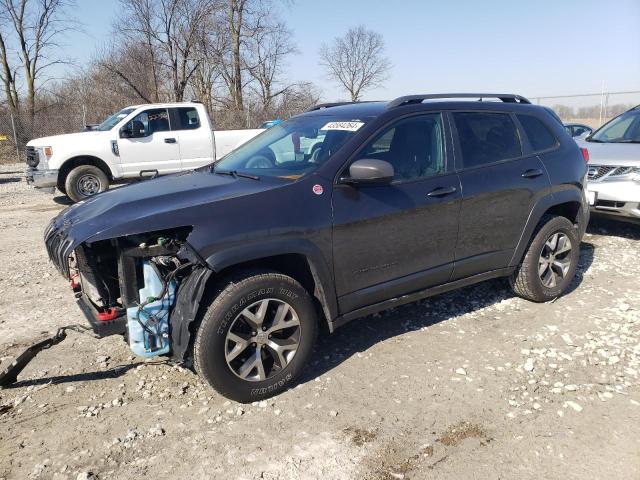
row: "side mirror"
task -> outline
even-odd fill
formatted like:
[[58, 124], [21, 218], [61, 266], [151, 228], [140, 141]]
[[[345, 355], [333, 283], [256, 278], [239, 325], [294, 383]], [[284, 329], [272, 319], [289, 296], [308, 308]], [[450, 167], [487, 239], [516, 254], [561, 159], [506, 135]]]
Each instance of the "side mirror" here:
[[138, 138], [145, 137], [146, 135], [144, 124], [140, 121], [135, 120], [121, 128], [120, 133], [120, 138]]
[[120, 130], [119, 134], [120, 138], [132, 138], [133, 134], [133, 132], [130, 125], [124, 125]]
[[349, 168], [349, 177], [342, 180], [346, 183], [355, 184], [385, 184], [390, 183], [393, 179], [395, 174], [393, 166], [388, 162], [382, 160], [372, 159], [363, 159], [353, 162]]

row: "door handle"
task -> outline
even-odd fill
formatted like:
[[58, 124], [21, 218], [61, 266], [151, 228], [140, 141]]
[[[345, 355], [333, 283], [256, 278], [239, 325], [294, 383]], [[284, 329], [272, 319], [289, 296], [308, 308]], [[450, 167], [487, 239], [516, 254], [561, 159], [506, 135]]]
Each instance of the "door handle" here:
[[177, 143], [176, 139], [174, 138], [166, 138], [165, 137], [164, 142], [169, 144], [173, 144]]
[[540, 176], [544, 174], [543, 173], [542, 171], [538, 169], [529, 169], [524, 172], [521, 176], [525, 178], [535, 178]]
[[456, 192], [457, 191], [455, 187], [451, 186], [447, 187], [439, 187], [435, 189], [428, 193], [427, 194], [428, 197], [440, 197], [452, 194]]

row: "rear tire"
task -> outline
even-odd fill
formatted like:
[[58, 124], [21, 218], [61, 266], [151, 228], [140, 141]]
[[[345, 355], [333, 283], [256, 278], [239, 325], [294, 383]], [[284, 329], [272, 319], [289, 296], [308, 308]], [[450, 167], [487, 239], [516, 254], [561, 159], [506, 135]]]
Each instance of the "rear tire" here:
[[67, 196], [73, 201], [77, 202], [104, 191], [109, 188], [109, 180], [106, 174], [98, 167], [91, 165], [81, 165], [72, 169], [68, 174], [65, 180], [65, 188]]
[[237, 275], [224, 284], [210, 304], [196, 333], [194, 344], [194, 368], [217, 391], [226, 397], [241, 402], [252, 402], [273, 396], [291, 387], [311, 356], [317, 333], [317, 316], [313, 301], [307, 291], [293, 278], [272, 271], [259, 271]]
[[549, 301], [561, 295], [569, 286], [575, 275], [578, 262], [580, 241], [575, 227], [567, 218], [559, 216], [545, 215], [534, 233], [533, 238], [521, 263], [510, 278], [510, 283], [515, 293], [521, 297], [534, 302], [544, 302]]

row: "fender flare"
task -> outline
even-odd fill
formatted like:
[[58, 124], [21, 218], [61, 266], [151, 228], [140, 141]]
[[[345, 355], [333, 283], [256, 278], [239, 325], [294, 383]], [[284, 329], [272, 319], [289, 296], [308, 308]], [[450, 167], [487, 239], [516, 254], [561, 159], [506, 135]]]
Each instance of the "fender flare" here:
[[215, 272], [219, 272], [226, 268], [245, 263], [283, 255], [294, 254], [299, 255], [305, 259], [314, 281], [314, 292], [309, 292], [320, 302], [331, 332], [332, 330], [332, 322], [338, 315], [337, 297], [335, 291], [333, 275], [325, 256], [317, 245], [308, 240], [301, 238], [295, 239], [281, 239], [261, 240], [247, 244], [218, 251], [206, 258], [207, 265]]
[[545, 213], [551, 208], [555, 206], [567, 203], [579, 203], [581, 206], [577, 218], [577, 222], [580, 232], [583, 233], [586, 228], [586, 222], [581, 218], [583, 217], [584, 195], [580, 189], [576, 188], [570, 188], [550, 193], [543, 197], [535, 204], [530, 213], [513, 255], [508, 266], [517, 266], [522, 259], [528, 246], [536, 227]]

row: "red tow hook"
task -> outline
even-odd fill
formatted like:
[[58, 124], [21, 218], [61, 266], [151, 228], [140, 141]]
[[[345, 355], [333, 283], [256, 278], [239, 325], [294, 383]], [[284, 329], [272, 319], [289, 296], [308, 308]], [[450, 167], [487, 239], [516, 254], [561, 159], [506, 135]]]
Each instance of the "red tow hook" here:
[[109, 321], [113, 320], [118, 317], [119, 314], [118, 309], [114, 308], [108, 308], [103, 311], [104, 312], [99, 312], [97, 315], [97, 319], [100, 321]]
[[74, 292], [79, 290], [80, 286], [79, 282], [77, 280], [79, 276], [76, 272], [75, 274], [71, 275], [69, 280], [70, 284], [71, 287]]

